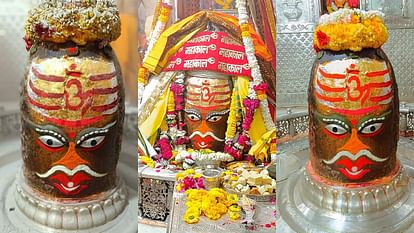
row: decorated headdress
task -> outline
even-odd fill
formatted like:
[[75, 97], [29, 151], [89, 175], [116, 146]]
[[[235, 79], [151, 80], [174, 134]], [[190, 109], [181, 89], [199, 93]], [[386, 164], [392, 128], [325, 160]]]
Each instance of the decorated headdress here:
[[66, 0], [62, 1], [58, 0], [45, 0], [37, 7], [31, 10], [25, 26], [26, 34], [26, 39], [32, 43], [45, 42], [63, 43], [72, 41], [79, 45], [84, 45], [90, 42], [101, 42], [105, 43], [116, 40], [120, 35], [121, 31], [119, 13], [113, 0]]
[[[275, 139], [275, 128], [267, 101], [268, 84], [264, 81], [262, 75], [269, 79], [275, 79], [271, 67], [272, 57], [263, 42], [248, 22], [246, 6], [239, 1], [239, 19], [222, 13], [203, 11], [197, 13], [173, 25], [160, 34], [156, 40], [149, 43], [150, 49], [147, 53], [138, 77], [139, 83], [146, 85], [148, 73], [159, 74], [156, 78], [149, 82], [144, 91], [138, 94], [143, 98], [139, 110], [138, 125], [142, 134], [148, 139], [155, 134], [162, 125], [162, 120], [167, 113], [167, 124], [178, 125], [178, 138], [172, 140], [178, 142], [186, 143], [183, 122], [174, 122], [182, 117], [172, 116], [182, 111], [181, 95], [184, 88], [184, 71], [195, 70], [209, 70], [233, 76], [234, 87], [232, 93], [229, 119], [227, 123], [225, 151], [237, 159], [241, 157], [242, 152], [250, 143], [254, 144], [249, 154], [266, 162], [271, 139]], [[176, 80], [171, 84], [170, 93], [168, 89], [169, 83], [174, 79]], [[167, 140], [162, 144], [167, 145]], [[160, 89], [160, 93], [155, 93]], [[211, 28], [217, 28], [217, 31]]]

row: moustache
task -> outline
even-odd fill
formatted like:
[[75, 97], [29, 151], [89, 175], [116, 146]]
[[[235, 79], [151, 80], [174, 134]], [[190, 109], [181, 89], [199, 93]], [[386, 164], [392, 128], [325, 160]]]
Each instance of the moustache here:
[[355, 155], [351, 153], [348, 151], [341, 151], [336, 154], [333, 158], [327, 161], [328, 160], [323, 160], [324, 163], [329, 164], [333, 164], [339, 159], [344, 156], [354, 161], [355, 161], [362, 156], [366, 156], [367, 157], [373, 161], [378, 162], [383, 162], [387, 160], [389, 158], [380, 158], [371, 153], [369, 150], [364, 149], [362, 150], [361, 150], [356, 154]]
[[40, 177], [40, 178], [44, 178], [48, 177], [58, 171], [60, 171], [64, 173], [69, 176], [72, 176], [78, 172], [82, 171], [86, 173], [91, 176], [96, 177], [102, 177], [107, 175], [107, 173], [99, 173], [92, 170], [89, 166], [83, 164], [75, 167], [73, 170], [61, 165], [54, 166], [46, 172], [41, 174], [36, 172], [36, 175]]
[[201, 137], [202, 138], [206, 138], [204, 137], [209, 136], [218, 141], [222, 142], [225, 140], [218, 137], [214, 134], [211, 132], [202, 133], [198, 131], [196, 131], [192, 133], [189, 137], [190, 139], [197, 135]]

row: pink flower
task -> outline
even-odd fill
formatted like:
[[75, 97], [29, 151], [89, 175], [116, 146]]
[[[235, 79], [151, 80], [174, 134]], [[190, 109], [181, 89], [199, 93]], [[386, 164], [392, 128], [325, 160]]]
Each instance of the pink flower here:
[[168, 160], [173, 156], [172, 152], [172, 148], [168, 139], [166, 138], [162, 138], [157, 141], [157, 145], [159, 146], [160, 150], [161, 159], [162, 158]]
[[184, 177], [183, 182], [184, 188], [185, 190], [189, 189], [194, 188], [195, 184], [195, 180], [191, 177]]
[[196, 181], [196, 185], [197, 189], [201, 189], [205, 188], [204, 183], [204, 182], [203, 178], [197, 178]]
[[242, 157], [242, 152], [234, 148], [233, 146], [229, 145], [225, 145], [224, 152], [229, 154], [236, 160], [242, 160], [243, 156]]
[[268, 89], [268, 84], [264, 82], [263, 82], [258, 85], [256, 85], [253, 87], [255, 91], [259, 91], [266, 92]]

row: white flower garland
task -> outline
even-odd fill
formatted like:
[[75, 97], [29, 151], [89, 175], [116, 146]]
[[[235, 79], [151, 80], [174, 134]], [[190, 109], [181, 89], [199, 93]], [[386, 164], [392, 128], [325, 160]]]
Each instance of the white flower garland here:
[[362, 20], [369, 19], [371, 19], [375, 17], [378, 17], [384, 20], [384, 13], [375, 10], [369, 11], [364, 11], [359, 9], [355, 9], [341, 8], [339, 10], [329, 14], [325, 14], [320, 17], [319, 21], [319, 25], [329, 24], [346, 23], [351, 23], [352, 19], [352, 15], [356, 14], [360, 16]]
[[[263, 82], [263, 80], [258, 62], [255, 55], [255, 50], [253, 42], [251, 36], [243, 36], [243, 41], [248, 61], [251, 68], [251, 73], [253, 80], [249, 82], [248, 93], [248, 97], [252, 99], [257, 99], [257, 95], [253, 87]], [[267, 99], [260, 100], [260, 106], [266, 129], [268, 131], [275, 129], [275, 125], [272, 120], [267, 101]], [[236, 0], [236, 6], [238, 10], [239, 24], [240, 26], [248, 23], [247, 2], [246, 0]]]
[[196, 150], [189, 152], [185, 150], [181, 150], [176, 156], [175, 159], [177, 162], [182, 162], [189, 158], [190, 158], [194, 161], [199, 162], [215, 161], [226, 162], [230, 162], [234, 160], [233, 156], [227, 153], [220, 152], [206, 153], [201, 152]]
[[[144, 56], [143, 63], [145, 63], [149, 53], [153, 48], [158, 40], [161, 34], [165, 29], [167, 22], [162, 22], [160, 19], [161, 13], [159, 17], [153, 31], [151, 32], [149, 37], [150, 37], [148, 44], [147, 50], [145, 52]], [[143, 83], [138, 82], [138, 103], [140, 103], [142, 99], [142, 93], [140, 96], [140, 94], [145, 87]], [[164, 0], [160, 3], [172, 7], [173, 0]], [[161, 7], [160, 10], [162, 9]]]

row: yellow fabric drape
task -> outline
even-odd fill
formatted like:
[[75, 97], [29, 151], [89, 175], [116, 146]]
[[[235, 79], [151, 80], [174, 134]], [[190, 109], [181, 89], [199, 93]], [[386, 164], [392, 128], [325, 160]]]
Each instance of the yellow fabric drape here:
[[[160, 97], [155, 105], [154, 109], [153, 110], [150, 114], [149, 116], [142, 124], [138, 125], [139, 128], [141, 132], [146, 138], [150, 138], [152, 136], [156, 135], [156, 134], [158, 130], [162, 125], [165, 117], [166, 117], [167, 108], [168, 104], [168, 99], [170, 91], [170, 84], [169, 84]], [[155, 140], [150, 140], [151, 144]]]
[[[255, 143], [260, 139], [262, 135], [266, 133], [266, 129], [260, 108], [257, 108], [255, 112], [254, 118], [251, 125], [250, 132], [249, 130], [250, 137], [253, 143]], [[248, 92], [248, 90], [249, 78], [244, 76], [239, 76], [236, 81], [239, 89], [238, 90], [240, 101], [242, 101], [247, 98]], [[245, 111], [244, 106], [243, 108], [242, 107], [244, 113]]]

